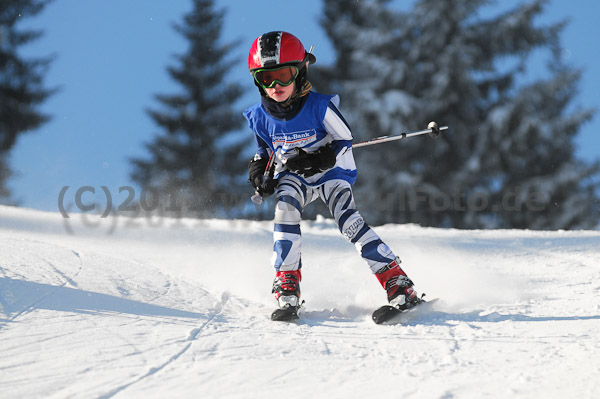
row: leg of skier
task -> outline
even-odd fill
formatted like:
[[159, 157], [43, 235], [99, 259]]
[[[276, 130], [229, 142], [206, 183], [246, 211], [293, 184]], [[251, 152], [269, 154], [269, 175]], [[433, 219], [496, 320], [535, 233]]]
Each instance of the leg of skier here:
[[416, 293], [413, 289], [413, 283], [407, 276], [400, 266], [400, 260], [372, 229], [366, 223], [356, 208], [350, 183], [343, 180], [332, 180], [319, 187], [318, 194], [327, 205], [341, 232], [348, 241], [354, 244], [358, 252], [367, 263], [387, 293], [389, 303], [394, 306], [409, 307], [418, 301]]
[[301, 273], [301, 238], [300, 223], [302, 215], [302, 211], [312, 196], [312, 190], [308, 189], [296, 179], [286, 176], [280, 179], [277, 190], [274, 223], [274, 244], [272, 260], [272, 264], [275, 269], [276, 273], [272, 291], [281, 309], [299, 306]]

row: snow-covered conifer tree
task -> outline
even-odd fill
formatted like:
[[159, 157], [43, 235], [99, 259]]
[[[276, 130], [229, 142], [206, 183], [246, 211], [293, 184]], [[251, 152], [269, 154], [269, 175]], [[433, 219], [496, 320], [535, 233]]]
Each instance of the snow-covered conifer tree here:
[[229, 71], [236, 61], [228, 57], [237, 43], [221, 44], [220, 40], [224, 11], [215, 10], [213, 0], [194, 0], [192, 10], [185, 16], [183, 24], [179, 24], [174, 27], [190, 44], [186, 53], [177, 57], [178, 65], [167, 69], [170, 75], [181, 87], [181, 92], [177, 94], [156, 96], [163, 109], [149, 111], [150, 116], [163, 131], [146, 146], [150, 154], [150, 159], [133, 159], [133, 179], [156, 198], [162, 199], [167, 210], [179, 211], [194, 216], [211, 216], [228, 205], [222, 201], [235, 193], [236, 181], [238, 189], [241, 181], [239, 177], [245, 175], [246, 164], [237, 157], [244, 143], [232, 139], [228, 135], [242, 126], [243, 120], [240, 111], [232, 106], [242, 93], [238, 82], [228, 80]]
[[12, 174], [8, 159], [10, 151], [16, 143], [18, 138], [22, 133], [36, 129], [44, 123], [49, 120], [49, 116], [42, 113], [39, 109], [40, 104], [54, 91], [43, 87], [43, 77], [51, 61], [51, 57], [25, 59], [18, 53], [21, 47], [40, 37], [42, 33], [38, 31], [24, 30], [18, 29], [18, 22], [24, 18], [36, 15], [45, 7], [48, 1], [24, 0], [9, 0], [0, 2], [0, 200], [7, 203], [11, 203], [10, 192], [6, 185], [7, 181]]
[[[361, 139], [424, 128], [431, 119], [451, 128], [438, 139], [417, 138], [355, 151], [359, 172], [356, 197], [370, 203], [362, 205], [372, 223], [405, 222], [462, 228], [499, 227], [535, 228], [582, 228], [596, 226], [600, 216], [597, 193], [600, 166], [575, 159], [574, 139], [582, 124], [591, 118], [593, 111], [572, 107], [581, 71], [564, 63], [561, 57], [560, 36], [564, 22], [539, 27], [534, 18], [543, 12], [544, 0], [533, 0], [503, 12], [496, 12], [487, 0], [418, 0], [410, 12], [399, 12], [386, 0], [374, 0], [355, 2], [325, 0], [323, 23], [337, 53], [336, 64], [318, 69], [314, 82], [317, 89], [338, 92], [342, 95], [342, 110], [351, 124], [355, 138]], [[548, 65], [543, 74], [531, 77], [530, 68], [535, 50], [548, 56]]]

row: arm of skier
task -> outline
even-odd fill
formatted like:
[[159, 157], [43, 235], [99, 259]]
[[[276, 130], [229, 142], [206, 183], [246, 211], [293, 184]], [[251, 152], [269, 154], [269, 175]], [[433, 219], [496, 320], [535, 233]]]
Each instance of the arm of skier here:
[[297, 155], [286, 162], [286, 166], [291, 171], [307, 177], [329, 170], [335, 166], [339, 155], [351, 148], [352, 144], [352, 137], [350, 128], [337, 107], [337, 101], [338, 97], [336, 95], [329, 103], [324, 118], [322, 122], [325, 129], [333, 140], [312, 153], [308, 153], [301, 149], [297, 150]]
[[339, 103], [339, 97], [335, 96], [330, 100], [323, 122], [323, 124], [327, 132], [332, 136], [333, 140], [330, 144], [336, 156], [352, 148], [352, 133], [349, 126], [338, 107]]
[[274, 193], [277, 181], [269, 175], [265, 173], [269, 162], [271, 150], [265, 141], [255, 134], [255, 138], [258, 148], [257, 152], [250, 161], [248, 166], [249, 172], [249, 181], [259, 195], [265, 197]]

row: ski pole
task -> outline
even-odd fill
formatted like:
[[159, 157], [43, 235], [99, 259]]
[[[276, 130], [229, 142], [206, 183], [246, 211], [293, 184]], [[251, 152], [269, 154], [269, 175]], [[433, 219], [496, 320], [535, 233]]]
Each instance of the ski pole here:
[[353, 144], [351, 148], [356, 148], [363, 147], [386, 142], [398, 140], [405, 138], [419, 135], [428, 134], [433, 137], [439, 136], [440, 132], [448, 129], [448, 126], [439, 127], [435, 121], [433, 121], [428, 124], [428, 129], [407, 133], [401, 133], [397, 135], [384, 136], [375, 138], [365, 141]]
[[[398, 140], [419, 135], [428, 134], [433, 137], [439, 136], [440, 132], [448, 129], [448, 126], [439, 127], [435, 121], [431, 121], [428, 125], [427, 129], [419, 131], [407, 133], [403, 133], [396, 135], [384, 136], [353, 144], [351, 148], [356, 148], [363, 147], [386, 142]], [[269, 177], [273, 177], [275, 162], [274, 152], [272, 152], [264, 172], [263, 178], [263, 182]], [[259, 193], [258, 188], [251, 198], [252, 202], [258, 205], [262, 204], [263, 198]]]

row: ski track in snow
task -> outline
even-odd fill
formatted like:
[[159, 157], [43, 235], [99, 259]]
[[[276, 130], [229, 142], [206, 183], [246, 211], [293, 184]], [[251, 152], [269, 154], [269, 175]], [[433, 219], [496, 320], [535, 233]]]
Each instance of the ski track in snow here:
[[0, 390], [3, 398], [239, 398], [275, 396], [329, 398], [368, 397], [437, 398], [600, 398], [600, 338], [600, 232], [460, 231], [393, 225], [380, 226], [376, 230], [401, 257], [406, 271], [429, 298], [440, 297], [430, 310], [418, 309], [404, 316], [402, 325], [376, 326], [369, 315], [386, 297], [350, 244], [346, 243], [330, 220], [303, 222], [303, 297], [306, 301], [298, 323], [275, 323], [268, 318], [275, 305], [269, 291], [274, 272], [268, 267], [271, 247], [271, 222], [208, 220], [202, 221], [182, 220], [153, 227], [138, 221], [108, 220], [92, 224], [74, 217], [67, 223], [57, 214], [0, 206]]

